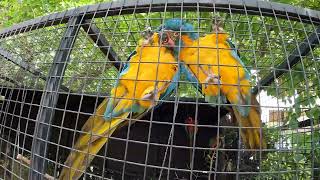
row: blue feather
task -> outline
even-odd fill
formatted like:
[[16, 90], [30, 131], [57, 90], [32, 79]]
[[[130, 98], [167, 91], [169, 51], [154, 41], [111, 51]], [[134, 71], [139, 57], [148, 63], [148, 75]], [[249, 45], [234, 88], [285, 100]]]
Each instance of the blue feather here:
[[136, 55], [137, 52], [135, 51], [133, 51], [129, 56], [126, 61], [127, 62], [123, 62], [124, 65], [123, 66], [121, 70], [120, 71], [120, 77], [128, 72], [130, 64], [129, 62], [132, 57], [132, 56]]
[[161, 100], [165, 99], [172, 94], [173, 90], [175, 89], [180, 78], [180, 71], [177, 71], [175, 75], [172, 80], [172, 81], [169, 86], [166, 90], [160, 97]]
[[[104, 115], [104, 119], [107, 120], [111, 120], [111, 117], [116, 117], [120, 115], [124, 112], [123, 111], [115, 112], [113, 112], [115, 104], [114, 106], [115, 97], [110, 97], [108, 102], [107, 105]], [[133, 56], [138, 52], [134, 51], [128, 56], [126, 62], [121, 62], [124, 64], [120, 70], [119, 77], [118, 77], [116, 82], [114, 86], [115, 87], [117, 87], [119, 84], [120, 78], [127, 73], [130, 67], [130, 62], [129, 62]]]
[[[192, 25], [181, 19], [175, 18], [167, 20], [163, 25], [162, 25], [156, 30], [161, 33], [160, 31], [165, 30], [169, 30], [181, 32], [181, 34], [187, 35], [193, 40], [195, 40], [199, 38], [198, 34], [195, 31]], [[188, 81], [192, 83], [192, 87], [193, 85], [201, 94], [201, 85], [198, 80], [195, 76], [183, 62], [179, 63], [180, 70], [179, 70], [181, 74], [185, 74]], [[176, 42], [176, 46], [174, 49], [174, 54], [177, 59], [179, 56], [180, 47], [183, 46], [183, 42], [180, 41]], [[212, 99], [214, 98], [209, 98]]]
[[[184, 34], [188, 35], [191, 39], [196, 40], [199, 38], [198, 33], [196, 33], [192, 25], [191, 24], [186, 22], [181, 19], [171, 19], [166, 21], [163, 25], [158, 28], [158, 31], [165, 30], [171, 30], [181, 32], [182, 36]], [[194, 87], [200, 91], [201, 91], [201, 86], [196, 78], [193, 73], [189, 71], [185, 64], [184, 64], [180, 66], [181, 72], [185, 74], [187, 78], [188, 81], [192, 82]], [[250, 72], [246, 69], [244, 64], [241, 59], [237, 49], [236, 50], [235, 46], [230, 39], [227, 39], [227, 43], [229, 47], [233, 49], [230, 54], [242, 65], [245, 70], [246, 74], [245, 78], [250, 80]], [[204, 95], [207, 102], [216, 103], [226, 103], [227, 101], [226, 97], [224, 95], [220, 95], [219, 97], [208, 96]], [[176, 46], [174, 49], [174, 53], [176, 58], [178, 58], [179, 52], [182, 45], [183, 47], [183, 42], [178, 41], [177, 43], [176, 41]], [[237, 108], [241, 115], [246, 116], [247, 116], [249, 112], [249, 108], [240, 106], [242, 107], [237, 106]], [[251, 100], [250, 96], [245, 97], [245, 103], [251, 104], [250, 103], [250, 99]]]
[[191, 72], [185, 63], [181, 62], [180, 61], [180, 65], [181, 73], [184, 73], [186, 76], [187, 80], [191, 82], [194, 87], [195, 88], [199, 91], [201, 91], [202, 87], [201, 89], [201, 85], [198, 81], [198, 80], [195, 75]]
[[107, 120], [107, 121], [112, 119], [113, 118], [121, 116], [121, 114], [129, 112], [138, 113], [142, 113], [145, 109], [140, 106], [137, 104], [133, 104], [130, 108], [122, 109], [121, 109], [118, 111], [112, 111], [109, 113], [105, 113], [104, 115], [104, 119]]
[[191, 39], [195, 40], [199, 38], [198, 34], [195, 31], [192, 24], [188, 23], [185, 21], [181, 19], [175, 18], [171, 19], [170, 19], [166, 21], [165, 22], [163, 26], [162, 26], [160, 30], [163, 29], [176, 31], [180, 32], [180, 30], [182, 34], [187, 34]]
[[[192, 25], [193, 24], [188, 23], [185, 21], [181, 19], [175, 18], [167, 20], [166, 20], [163, 25], [160, 26], [156, 31], [160, 33], [161, 34], [163, 30], [170, 30], [174, 31], [181, 32], [182, 35], [188, 35], [191, 39], [195, 40], [199, 38], [198, 33], [196, 33]], [[178, 53], [183, 45], [183, 41], [182, 43], [180, 40], [176, 42], [176, 46], [174, 48], [174, 54], [177, 58], [178, 57]]]
[[[175, 75], [172, 80], [172, 81], [166, 90], [163, 94], [161, 94], [159, 99], [162, 100], [164, 100], [168, 98], [173, 92], [177, 86], [178, 82], [180, 78], [180, 71], [177, 71]], [[162, 101], [158, 101], [157, 105], [153, 108], [156, 109], [161, 106], [161, 104], [164, 102]]]
[[108, 102], [106, 108], [104, 115], [104, 119], [106, 120], [110, 120], [109, 115], [110, 114], [112, 113], [114, 105], [114, 99], [115, 101], [114, 97], [110, 97]]
[[[192, 82], [192, 84], [200, 93], [202, 88], [200, 83], [198, 81], [196, 77], [183, 62], [179, 63], [181, 64], [182, 74], [183, 72], [186, 76], [188, 81]], [[209, 106], [216, 107], [216, 104], [226, 103], [227, 101], [226, 97], [224, 95], [220, 94], [221, 95], [217, 97], [213, 96], [211, 96], [203, 95], [205, 96], [205, 100], [210, 103], [214, 103], [213, 104], [209, 104], [211, 105]]]

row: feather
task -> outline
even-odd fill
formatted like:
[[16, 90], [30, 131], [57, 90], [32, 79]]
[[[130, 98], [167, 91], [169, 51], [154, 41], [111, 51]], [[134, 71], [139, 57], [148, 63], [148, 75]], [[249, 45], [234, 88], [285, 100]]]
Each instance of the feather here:
[[[164, 28], [168, 31], [172, 30], [175, 31], [182, 29], [191, 31], [181, 33], [181, 37], [175, 39], [182, 39], [175, 41], [179, 48], [174, 48], [175, 55], [178, 55], [178, 59], [184, 62], [187, 67], [196, 80], [192, 79], [202, 86], [202, 93], [205, 97], [205, 100], [209, 102], [218, 100], [219, 101], [224, 100], [221, 95], [225, 96], [228, 101], [232, 104], [232, 109], [241, 128], [241, 135], [247, 148], [265, 148], [265, 143], [260, 132], [261, 126], [260, 112], [256, 110], [253, 103], [250, 84], [250, 74], [245, 65], [242, 61], [236, 48], [229, 38], [227, 33], [213, 33], [194, 39], [196, 36], [193, 28], [190, 28], [191, 25], [183, 21], [174, 19], [175, 20], [168, 20], [168, 23], [165, 23]], [[198, 46], [202, 48], [193, 48]]]
[[[79, 137], [68, 157], [59, 179], [79, 179], [91, 162], [94, 157], [109, 139], [113, 132], [120, 127], [127, 125], [129, 121], [127, 119], [130, 113], [132, 116], [132, 120], [140, 118], [153, 107], [157, 105], [160, 98], [164, 98], [170, 95], [174, 89], [177, 81], [176, 77], [179, 77], [178, 66], [173, 55], [163, 47], [159, 48], [159, 44], [158, 34], [155, 33], [152, 37], [153, 39], [146, 44], [146, 41], [141, 41], [135, 51], [129, 56], [130, 60], [124, 67], [119, 76], [119, 79], [110, 93], [110, 97], [105, 99], [99, 106], [94, 115], [90, 117], [83, 127]], [[154, 54], [159, 54], [159, 58], [154, 56]], [[170, 82], [175, 81], [175, 83]]]

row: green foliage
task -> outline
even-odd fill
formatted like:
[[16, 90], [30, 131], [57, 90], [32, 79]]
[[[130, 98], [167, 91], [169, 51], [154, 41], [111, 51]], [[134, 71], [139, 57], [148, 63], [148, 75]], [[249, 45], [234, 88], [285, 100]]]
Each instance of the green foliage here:
[[265, 179], [276, 179], [278, 178], [283, 180], [300, 179], [310, 179], [311, 175], [311, 173], [310, 169], [306, 170], [305, 169], [306, 165], [310, 167], [310, 162], [306, 163], [307, 159], [303, 154], [295, 152], [273, 152], [275, 153], [270, 153], [267, 155], [267, 159], [263, 162], [262, 167], [262, 171], [266, 173], [265, 175], [260, 175], [260, 178]]
[[[4, 27], [8, 27], [14, 24], [41, 16], [46, 15], [53, 12], [56, 12], [85, 5], [93, 4], [102, 2], [106, 2], [106, 0], [80, 0], [76, 1], [72, 0], [0, 0], [0, 29]], [[300, 6], [313, 9], [319, 9], [320, 5], [320, 1], [314, 0], [272, 0], [275, 2], [290, 4], [297, 6]], [[196, 17], [196, 15], [193, 16]]]
[[78, 0], [76, 1], [72, 0], [0, 0], [0, 29], [4, 27], [8, 27], [16, 23], [35, 18], [41, 16], [46, 15], [53, 12], [63, 11], [64, 10], [81, 6], [102, 2], [105, 0]]
[[274, 2], [282, 3], [287, 4], [291, 4], [291, 5], [303, 7], [312, 9], [319, 10], [320, 5], [320, 1], [316, 0], [271, 0]]
[[[319, 171], [314, 169], [319, 168], [320, 162], [320, 146], [319, 142], [320, 138], [319, 128], [312, 133], [298, 133], [294, 132], [286, 134], [283, 134], [274, 139], [270, 138], [275, 136], [273, 135], [269, 135], [275, 132], [270, 133], [267, 136], [268, 140], [274, 142], [279, 141], [275, 144], [279, 147], [276, 152], [269, 152], [266, 157], [266, 159], [262, 161], [261, 167], [261, 171], [266, 173], [264, 174], [260, 174], [258, 177], [262, 179], [282, 179], [286, 180], [297, 179], [311, 179], [313, 173], [314, 173], [313, 177], [319, 177]], [[311, 165], [314, 164], [314, 167]]]
[[[320, 108], [316, 102], [320, 96], [319, 73], [320, 65], [319, 61], [320, 53], [320, 48], [316, 48], [295, 66], [288, 70], [273, 83], [266, 90], [268, 94], [283, 101], [292, 101], [292, 106], [286, 109], [288, 115], [284, 123], [289, 128], [286, 132], [278, 128], [269, 128], [265, 131], [269, 149], [273, 149], [277, 152], [269, 152], [261, 163], [261, 172], [267, 172], [258, 176], [262, 179], [310, 179], [313, 165], [320, 168], [320, 142], [319, 129], [314, 128], [312, 133], [308, 132], [297, 133], [298, 129], [298, 118], [305, 113], [308, 118], [312, 118], [315, 125], [319, 124]], [[288, 55], [310, 33], [314, 32], [314, 26], [284, 19], [260, 16], [219, 13], [225, 22], [224, 29], [228, 32], [238, 48], [242, 58], [248, 69], [257, 71], [253, 78], [253, 85], [257, 84], [255, 78], [261, 79], [270, 73], [281, 63], [286, 60]], [[93, 42], [87, 36], [85, 31], [81, 30], [75, 43], [65, 75], [63, 84], [75, 92], [107, 94], [115, 82], [118, 73], [105, 56]], [[62, 36], [65, 29], [65, 24], [47, 27], [0, 40], [1, 46], [10, 52], [17, 58], [21, 58], [32, 67], [40, 71], [46, 76], [48, 72]], [[161, 24], [163, 18], [181, 17], [181, 12], [156, 12], [100, 18], [95, 19], [94, 21], [121, 59], [124, 61], [134, 49], [144, 27], [148, 25], [154, 29]], [[101, 2], [103, 0], [48, 0], [44, 1], [34, 0], [1, 0], [0, 5], [0, 29], [30, 19], [57, 11], [61, 11], [73, 7]], [[43, 89], [44, 81], [19, 68], [12, 63], [0, 58], [1, 69], [0, 74], [15, 80], [28, 88]], [[210, 12], [183, 12], [182, 17], [189, 19], [194, 26], [199, 27], [201, 35], [210, 31], [212, 18], [217, 15]], [[316, 9], [320, 9], [320, 1], [316, 0], [281, 0], [276, 2], [289, 3], [295, 5]], [[190, 83], [180, 83], [179, 96], [188, 97], [195, 97], [200, 96]], [[14, 85], [0, 79], [0, 86], [14, 86]], [[233, 137], [225, 140], [234, 141]]]

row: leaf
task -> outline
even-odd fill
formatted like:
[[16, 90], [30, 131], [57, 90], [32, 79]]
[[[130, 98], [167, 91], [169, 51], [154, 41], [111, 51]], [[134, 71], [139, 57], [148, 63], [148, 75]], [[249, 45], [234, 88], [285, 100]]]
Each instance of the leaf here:
[[319, 106], [317, 106], [313, 108], [308, 111], [306, 111], [306, 114], [308, 118], [313, 119], [317, 121], [319, 120], [320, 114], [320, 110]]
[[293, 114], [289, 115], [289, 124], [288, 124], [291, 130], [292, 129], [297, 129], [298, 127], [299, 122], [298, 119], [298, 115], [295, 113], [291, 113]]

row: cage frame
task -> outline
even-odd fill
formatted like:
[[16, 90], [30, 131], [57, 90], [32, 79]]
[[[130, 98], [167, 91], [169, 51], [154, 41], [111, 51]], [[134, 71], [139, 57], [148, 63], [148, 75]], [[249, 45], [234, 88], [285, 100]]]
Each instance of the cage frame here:
[[[298, 47], [293, 50], [274, 71], [262, 79], [253, 90], [255, 94], [286, 72], [278, 69], [287, 69], [298, 63], [300, 59], [314, 49], [320, 42], [320, 11], [311, 10], [278, 3], [262, 1], [248, 0], [199, 0], [196, 2], [192, 0], [147, 0], [127, 1], [123, 1], [111, 2], [85, 6], [61, 12], [51, 14], [16, 24], [9, 28], [4, 29], [0, 33], [0, 40], [12, 36], [38, 29], [61, 24], [67, 24], [57, 52], [53, 60], [48, 76], [46, 77], [39, 71], [33, 69], [26, 64], [23, 59], [16, 59], [8, 52], [0, 46], [0, 56], [46, 81], [37, 118], [31, 154], [33, 159], [29, 175], [29, 179], [41, 179], [45, 173], [46, 165], [46, 160], [42, 157], [46, 157], [47, 144], [49, 136], [50, 128], [54, 114], [55, 108], [59, 94], [57, 93], [60, 89], [66, 92], [71, 92], [68, 88], [62, 85], [63, 75], [69, 58], [80, 28], [82, 28], [93, 41], [115, 66], [119, 71], [121, 61], [106, 38], [100, 32], [99, 28], [91, 23], [91, 19], [105, 17], [147, 12], [169, 12], [182, 11], [221, 12], [227, 12], [232, 10], [233, 13], [267, 16], [280, 18], [312, 24], [314, 28], [314, 32], [301, 42]], [[0, 77], [8, 81], [12, 81], [5, 77]]]

